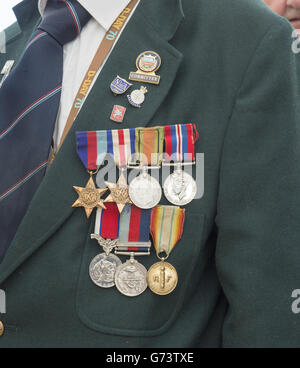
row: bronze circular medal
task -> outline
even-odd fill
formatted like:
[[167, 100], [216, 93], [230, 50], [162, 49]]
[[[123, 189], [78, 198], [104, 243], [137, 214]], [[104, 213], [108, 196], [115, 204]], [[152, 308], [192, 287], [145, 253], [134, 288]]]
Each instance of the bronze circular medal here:
[[161, 65], [161, 57], [156, 52], [152, 51], [145, 51], [138, 56], [136, 63], [138, 69], [143, 72], [148, 73], [153, 73], [159, 69]]
[[178, 277], [176, 269], [169, 263], [165, 262], [158, 262], [151, 266], [148, 272], [147, 276], [148, 286], [153, 293], [160, 295], [165, 295], [169, 294], [177, 287]]

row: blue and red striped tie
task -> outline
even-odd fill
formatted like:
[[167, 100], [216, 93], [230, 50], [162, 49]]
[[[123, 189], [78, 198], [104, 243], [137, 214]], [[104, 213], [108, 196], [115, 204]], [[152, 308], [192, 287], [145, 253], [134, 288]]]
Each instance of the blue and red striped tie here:
[[0, 91], [0, 263], [3, 258], [27, 210], [30, 203], [44, 176], [48, 161], [53, 133], [58, 111], [62, 85], [63, 63], [63, 45], [75, 39], [91, 17], [88, 13], [76, 0], [48, 0], [41, 23], [32, 36], [19, 63], [5, 81]]

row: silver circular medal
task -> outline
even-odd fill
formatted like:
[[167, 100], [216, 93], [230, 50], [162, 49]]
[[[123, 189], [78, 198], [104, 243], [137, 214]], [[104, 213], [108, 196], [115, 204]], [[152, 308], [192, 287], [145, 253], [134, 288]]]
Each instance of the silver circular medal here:
[[117, 269], [115, 275], [115, 283], [118, 290], [124, 295], [131, 297], [135, 297], [143, 293], [147, 288], [147, 271], [144, 266], [134, 259], [131, 259], [120, 265]]
[[180, 207], [189, 203], [195, 198], [197, 190], [197, 186], [195, 181], [192, 176], [180, 169], [176, 169], [172, 174], [168, 176], [164, 183], [163, 187], [165, 196], [169, 202]]
[[160, 201], [162, 194], [162, 190], [158, 181], [147, 173], [142, 173], [137, 177], [132, 180], [129, 186], [129, 195], [132, 202], [138, 207], [144, 209], [149, 209], [155, 207]]
[[116, 255], [112, 254], [106, 255], [105, 253], [101, 253], [96, 256], [92, 261], [89, 268], [89, 272], [91, 280], [98, 286], [104, 288], [109, 288], [115, 286], [115, 275], [117, 267], [123, 263], [121, 261]]

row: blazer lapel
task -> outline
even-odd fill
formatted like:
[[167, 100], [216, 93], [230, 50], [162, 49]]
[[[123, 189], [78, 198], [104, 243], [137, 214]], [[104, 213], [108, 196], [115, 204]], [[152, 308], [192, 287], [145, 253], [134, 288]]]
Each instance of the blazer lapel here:
[[[172, 37], [177, 29], [183, 17], [179, 0], [168, 1], [168, 5], [160, 0], [142, 0], [126, 27], [88, 97], [52, 166], [48, 171], [40, 187], [32, 201], [27, 213], [23, 220], [3, 262], [0, 266], [0, 284], [22, 263], [40, 247], [50, 236], [54, 234], [73, 213], [72, 203], [76, 200], [77, 196], [72, 185], [85, 186], [88, 176], [76, 153], [76, 147], [75, 132], [79, 130], [102, 130], [144, 126], [149, 123], [169, 92], [171, 88], [182, 60], [182, 54], [168, 42]], [[151, 50], [158, 52], [162, 59], [162, 65], [157, 74], [161, 75], [161, 81], [158, 86], [147, 84], [148, 92], [141, 109], [135, 108], [128, 104], [126, 95], [115, 97], [110, 90], [110, 84], [117, 74], [128, 80], [129, 71], [136, 71], [135, 61], [140, 52]], [[114, 104], [127, 106], [124, 124], [118, 125], [109, 119]], [[139, 89], [142, 84], [134, 82], [132, 89]], [[87, 221], [84, 217], [84, 211], [82, 211], [82, 221]], [[173, 5], [174, 11], [170, 9]], [[156, 29], [160, 30], [159, 34]]]
[[[125, 117], [122, 127], [134, 127], [149, 123], [156, 111], [162, 103], [171, 88], [182, 60], [182, 54], [175, 48], [163, 37], [156, 30], [151, 22], [152, 18], [147, 17], [149, 2], [142, 0], [123, 32], [116, 46], [110, 56], [87, 99], [74, 125], [75, 130], [84, 129], [118, 129], [122, 126], [117, 125], [109, 119], [114, 105], [124, 105], [127, 109]], [[162, 65], [157, 74], [161, 75], [161, 81], [158, 86], [154, 85], [135, 82], [129, 91], [121, 96], [115, 97], [110, 90], [110, 84], [117, 75], [128, 80], [130, 71], [136, 71], [136, 58], [142, 51], [152, 50], [158, 52], [162, 59]], [[141, 109], [135, 108], [129, 105], [126, 95], [135, 89], [139, 89], [141, 85], [147, 86], [148, 91]], [[178, 17], [175, 25], [173, 18], [168, 24], [169, 18], [165, 19], [162, 28], [170, 28], [165, 36], [170, 36], [171, 32], [175, 32], [183, 17]], [[176, 4], [178, 0], [169, 2]], [[152, 5], [157, 1], [151, 2]]]

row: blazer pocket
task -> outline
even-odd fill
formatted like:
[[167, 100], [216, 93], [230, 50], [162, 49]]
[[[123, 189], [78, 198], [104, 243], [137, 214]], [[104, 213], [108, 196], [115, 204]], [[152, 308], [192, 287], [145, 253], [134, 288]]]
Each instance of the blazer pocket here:
[[[88, 237], [84, 248], [76, 298], [76, 307], [79, 318], [87, 327], [102, 333], [124, 336], [157, 336], [167, 331], [176, 319], [182, 307], [200, 251], [203, 246], [203, 232], [205, 219], [204, 215], [187, 210], [186, 219], [182, 238], [175, 247], [168, 260], [177, 270], [179, 279], [176, 289], [170, 295], [160, 296], [152, 293], [149, 288], [142, 294], [137, 297], [127, 297], [118, 292], [116, 287], [105, 289], [96, 286], [89, 278], [89, 264], [96, 255], [102, 252], [97, 242]], [[148, 270], [152, 264], [159, 261], [152, 245], [151, 255], [136, 257]], [[130, 257], [120, 257], [123, 262]]]

